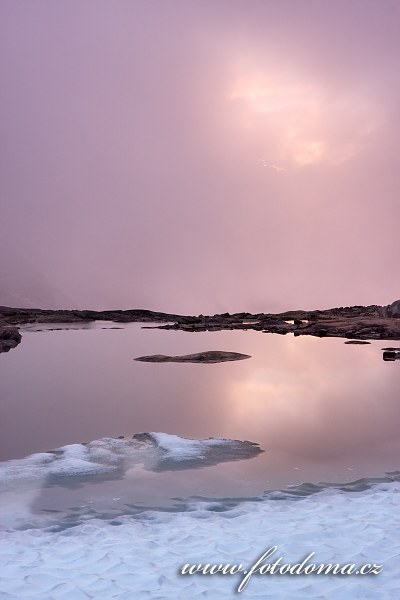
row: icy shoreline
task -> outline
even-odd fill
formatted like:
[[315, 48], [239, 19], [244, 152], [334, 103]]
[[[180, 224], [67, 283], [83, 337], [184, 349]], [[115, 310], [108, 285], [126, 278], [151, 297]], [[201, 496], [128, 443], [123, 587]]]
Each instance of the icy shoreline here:
[[350, 492], [328, 489], [296, 500], [267, 498], [258, 502], [243, 502], [222, 511], [218, 502], [194, 502], [187, 512], [169, 512], [149, 511], [135, 517], [123, 517], [108, 521], [94, 519], [63, 531], [37, 530], [3, 532], [0, 541], [2, 564], [0, 587], [2, 600], [31, 599], [61, 599], [82, 600], [103, 598], [125, 600], [135, 598], [167, 599], [172, 598], [235, 598], [241, 578], [239, 574], [235, 576], [180, 575], [179, 570], [185, 563], [241, 563], [249, 568], [264, 551], [274, 545], [278, 547], [277, 555], [284, 557], [285, 562], [298, 562], [311, 552], [315, 552], [315, 563], [374, 563], [384, 565], [378, 576], [270, 576], [253, 576], [241, 596], [249, 598], [283, 598], [385, 599], [397, 598], [400, 563], [399, 558], [400, 482], [373, 485], [363, 492]]
[[[172, 478], [172, 473], [255, 457], [262, 451], [256, 443], [220, 438], [196, 440], [163, 433], [142, 433], [126, 439], [104, 438], [84, 444], [74, 444], [0, 464], [1, 503], [0, 536], [0, 600], [87, 600], [108, 599], [129, 600], [146, 598], [157, 600], [204, 598], [215, 600], [238, 597], [238, 589], [246, 571], [272, 546], [278, 547], [271, 563], [281, 557], [285, 564], [299, 563], [312, 552], [314, 564], [383, 565], [380, 575], [252, 575], [239, 597], [289, 600], [308, 598], [397, 600], [400, 571], [400, 471], [392, 472], [381, 478], [360, 479], [347, 483], [305, 483], [253, 497], [175, 497], [155, 508], [134, 500], [136, 487], [149, 485], [142, 473], [163, 473]], [[184, 575], [179, 571], [187, 564], [242, 565], [242, 571], [233, 575]], [[66, 499], [71, 485], [78, 488], [78, 503], [50, 509], [43, 491], [52, 489]], [[104, 506], [96, 480], [100, 477], [112, 490]], [[98, 496], [100, 501], [96, 504], [89, 498]], [[123, 498], [115, 497], [123, 490]]]

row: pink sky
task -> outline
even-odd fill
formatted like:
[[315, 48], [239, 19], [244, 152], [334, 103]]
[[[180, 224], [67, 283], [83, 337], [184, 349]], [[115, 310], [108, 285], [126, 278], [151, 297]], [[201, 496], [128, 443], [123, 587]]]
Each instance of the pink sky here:
[[398, 281], [399, 242], [400, 4], [397, 0], [317, 0], [223, 0], [35, 1], [3, 0], [0, 6], [1, 131], [0, 142], [0, 304], [74, 308], [145, 308], [190, 313], [248, 310], [253, 312], [363, 304], [386, 304], [400, 297]]

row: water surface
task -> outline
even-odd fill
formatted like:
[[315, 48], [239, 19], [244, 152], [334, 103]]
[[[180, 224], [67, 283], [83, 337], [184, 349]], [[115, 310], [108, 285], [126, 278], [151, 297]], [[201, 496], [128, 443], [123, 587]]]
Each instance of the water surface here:
[[[137, 466], [120, 480], [92, 484], [83, 491], [64, 491], [62, 495], [66, 502], [89, 496], [102, 504], [117, 496], [133, 502], [158, 503], [177, 496], [185, 498], [193, 495], [247, 497], [305, 482], [348, 482], [364, 477], [378, 477], [399, 467], [400, 372], [398, 363], [383, 362], [381, 349], [388, 343], [379, 341], [363, 346], [344, 345], [343, 340], [272, 335], [251, 331], [235, 331], [192, 333], [141, 328], [139, 323], [112, 330], [110, 323], [95, 323], [83, 329], [36, 331], [37, 326], [24, 327], [22, 343], [15, 349], [0, 356], [0, 395], [1, 401], [0, 456], [3, 461], [53, 449], [64, 445], [143, 432], [165, 432], [187, 438], [220, 437], [257, 442], [265, 452], [254, 458], [199, 468], [153, 472]], [[134, 357], [152, 354], [190, 354], [209, 350], [223, 350], [252, 355], [250, 360], [217, 364], [153, 364], [134, 362]], [[60, 493], [55, 488], [41, 491], [41, 504], [60, 502]]]

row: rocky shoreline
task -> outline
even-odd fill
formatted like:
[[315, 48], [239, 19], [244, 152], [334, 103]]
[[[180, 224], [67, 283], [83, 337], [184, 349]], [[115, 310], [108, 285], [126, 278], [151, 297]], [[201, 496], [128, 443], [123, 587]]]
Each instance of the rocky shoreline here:
[[108, 321], [118, 323], [140, 322], [152, 324], [158, 328], [192, 332], [230, 330], [254, 330], [266, 333], [305, 335], [321, 337], [337, 337], [352, 340], [400, 340], [400, 299], [387, 306], [357, 306], [308, 311], [300, 310], [273, 314], [265, 313], [253, 314], [246, 312], [232, 314], [226, 313], [209, 316], [189, 316], [138, 309], [130, 310], [97, 311], [87, 310], [53, 310], [0, 307], [0, 351], [6, 351], [20, 343], [20, 334], [17, 327], [25, 324], [46, 323], [63, 323], [79, 325], [93, 321]]

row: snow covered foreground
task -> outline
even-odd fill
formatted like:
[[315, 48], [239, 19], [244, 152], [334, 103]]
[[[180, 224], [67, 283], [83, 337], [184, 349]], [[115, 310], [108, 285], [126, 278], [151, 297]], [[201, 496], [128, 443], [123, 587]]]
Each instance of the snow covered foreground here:
[[[121, 517], [110, 521], [94, 519], [61, 531], [46, 529], [9, 530], [0, 535], [1, 570], [0, 575], [0, 600], [22, 599], [59, 600], [115, 599], [124, 600], [170, 600], [205, 598], [214, 600], [234, 598], [293, 599], [324, 598], [337, 600], [398, 599], [400, 586], [400, 483], [394, 482], [375, 485], [363, 492], [346, 492], [330, 489], [295, 500], [287, 498], [276, 499], [268, 498], [258, 502], [247, 501], [231, 507], [209, 502], [192, 504], [188, 512], [145, 512], [135, 517]], [[299, 563], [313, 551], [312, 563], [377, 564], [384, 566], [380, 575], [253, 575], [242, 593], [236, 592], [245, 574], [227, 575], [182, 575], [179, 571], [183, 565], [200, 563], [241, 564], [248, 570], [264, 552], [273, 546], [279, 547], [269, 562], [283, 556], [282, 563]]]

